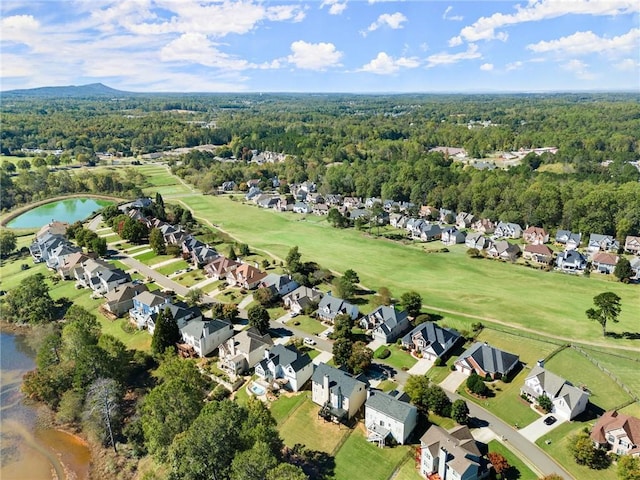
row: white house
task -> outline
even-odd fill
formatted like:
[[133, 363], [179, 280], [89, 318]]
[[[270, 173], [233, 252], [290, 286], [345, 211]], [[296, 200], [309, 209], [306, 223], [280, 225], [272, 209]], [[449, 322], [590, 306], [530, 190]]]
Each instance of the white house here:
[[581, 253], [576, 250], [566, 250], [558, 254], [556, 258], [556, 268], [564, 272], [571, 273], [583, 273], [587, 265], [587, 260]]
[[488, 462], [483, 458], [479, 448], [469, 430], [467, 426], [459, 426], [447, 431], [436, 425], [431, 425], [420, 439], [420, 474], [425, 478], [431, 478], [436, 473], [441, 480], [480, 480], [488, 477], [490, 472], [488, 466]]
[[346, 314], [355, 320], [359, 315], [358, 307], [340, 298], [329, 295], [325, 295], [320, 301], [318, 306], [317, 315], [321, 320], [333, 322], [336, 316], [342, 314]]
[[532, 402], [536, 402], [540, 396], [545, 395], [552, 401], [553, 407], [552, 412], [563, 419], [571, 420], [585, 410], [588, 402], [588, 393], [581, 389], [574, 386], [566, 380], [538, 365], [536, 365], [525, 379], [525, 383], [521, 389], [521, 393], [529, 398]]
[[302, 353], [293, 345], [276, 345], [264, 352], [264, 359], [257, 364], [255, 368], [255, 373], [262, 378], [270, 382], [275, 380], [286, 388], [293, 391], [298, 391], [311, 377], [313, 373], [313, 364], [310, 357], [307, 353]]
[[522, 228], [519, 224], [513, 223], [503, 222], [499, 222], [495, 229], [494, 234], [495, 238], [507, 238], [516, 239], [522, 237]]
[[365, 424], [368, 434], [368, 441], [377, 442], [380, 447], [384, 446], [386, 440], [390, 437], [398, 444], [405, 444], [417, 424], [417, 408], [409, 403], [409, 399], [406, 394], [400, 393], [394, 391], [389, 394], [378, 391], [370, 391], [370, 395], [365, 404]]
[[157, 314], [160, 310], [169, 305], [171, 301], [169, 297], [161, 294], [147, 291], [140, 293], [133, 298], [133, 306], [129, 312], [131, 321], [135, 323], [137, 327], [141, 329], [146, 327], [153, 314]]
[[344, 422], [353, 417], [366, 401], [368, 384], [364, 378], [357, 377], [343, 370], [333, 367], [321, 362], [316, 368], [312, 376], [312, 401], [322, 407], [319, 413], [324, 419], [336, 422]]
[[231, 375], [235, 375], [245, 373], [250, 368], [254, 367], [258, 362], [264, 358], [264, 352], [269, 348], [273, 346], [273, 342], [269, 334], [261, 335], [254, 326], [240, 332], [223, 343], [219, 346], [219, 363], [220, 367]]
[[183, 342], [191, 347], [199, 357], [203, 357], [211, 353], [222, 343], [232, 337], [234, 332], [232, 324], [218, 319], [211, 320], [193, 320], [186, 323], [180, 330], [182, 336]]
[[285, 308], [289, 308], [292, 313], [299, 314], [308, 309], [313, 309], [323, 297], [323, 293], [319, 290], [304, 286], [300, 286], [289, 294], [284, 295], [283, 299]]

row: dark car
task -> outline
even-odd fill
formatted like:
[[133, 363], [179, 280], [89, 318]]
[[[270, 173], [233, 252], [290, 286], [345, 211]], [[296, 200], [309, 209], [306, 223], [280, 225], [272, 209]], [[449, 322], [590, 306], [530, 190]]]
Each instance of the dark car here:
[[555, 423], [557, 419], [553, 416], [548, 416], [550, 417], [545, 418], [544, 423], [547, 425], [551, 425]]

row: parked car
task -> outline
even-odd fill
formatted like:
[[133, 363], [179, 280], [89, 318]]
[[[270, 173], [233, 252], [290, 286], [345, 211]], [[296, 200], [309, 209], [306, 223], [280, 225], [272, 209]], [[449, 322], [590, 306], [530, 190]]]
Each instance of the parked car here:
[[297, 317], [299, 314], [299, 312], [291, 312], [290, 315], [291, 318]]
[[544, 423], [547, 425], [551, 425], [555, 423], [557, 419], [553, 416], [548, 416], [550, 417], [545, 418]]
[[307, 337], [305, 338], [304, 338], [303, 342], [305, 345], [309, 345], [312, 346], [316, 344], [316, 341], [311, 338]]

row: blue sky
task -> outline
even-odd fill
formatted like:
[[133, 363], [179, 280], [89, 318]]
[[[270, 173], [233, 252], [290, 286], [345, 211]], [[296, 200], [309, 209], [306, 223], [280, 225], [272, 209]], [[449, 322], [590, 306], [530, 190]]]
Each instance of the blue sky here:
[[495, 1], [279, 0], [3, 0], [0, 4], [0, 90], [101, 82], [115, 88], [131, 91], [212, 92], [511, 92], [608, 90], [640, 91], [640, 0], [538, 0], [527, 2]]

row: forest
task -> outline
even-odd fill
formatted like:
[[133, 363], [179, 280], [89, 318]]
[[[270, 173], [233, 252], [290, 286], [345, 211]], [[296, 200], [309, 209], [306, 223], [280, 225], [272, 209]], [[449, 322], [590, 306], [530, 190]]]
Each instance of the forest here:
[[[2, 154], [24, 155], [23, 149], [60, 149], [64, 158], [93, 160], [97, 151], [127, 156], [206, 144], [220, 145], [216, 155], [193, 151], [172, 167], [174, 172], [206, 193], [213, 193], [223, 181], [234, 180], [238, 185], [254, 177], [266, 181], [277, 176], [283, 184], [310, 180], [318, 184], [320, 192], [408, 201], [509, 221], [595, 233], [615, 234], [620, 238], [640, 231], [640, 172], [631, 162], [640, 158], [640, 102], [637, 94], [594, 94], [448, 95], [233, 95], [137, 96], [108, 99], [71, 99], [13, 98], [3, 106]], [[558, 147], [557, 154], [527, 155], [521, 165], [502, 170], [477, 170], [429, 150], [437, 146], [463, 147], [472, 158], [481, 159], [496, 152], [548, 146]], [[42, 184], [44, 173], [22, 172], [16, 175], [4, 168], [0, 172], [4, 194], [2, 209], [68, 188], [78, 190], [88, 186], [48, 186], [30, 192], [29, 185]], [[261, 165], [250, 163], [252, 151], [275, 151], [289, 156], [285, 162]], [[217, 161], [235, 157], [233, 162]]]

